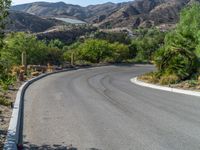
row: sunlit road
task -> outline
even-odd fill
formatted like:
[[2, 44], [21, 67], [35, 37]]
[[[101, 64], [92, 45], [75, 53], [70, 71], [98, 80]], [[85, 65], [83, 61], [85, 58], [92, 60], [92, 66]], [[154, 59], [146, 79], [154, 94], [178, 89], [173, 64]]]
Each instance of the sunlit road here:
[[38, 81], [31, 85], [26, 92], [24, 106], [24, 125], [23, 134], [24, 145], [29, 149], [66, 149], [66, 146], [71, 145], [76, 149], [81, 150], [200, 150], [200, 98], [151, 89], [135, 85], [130, 82], [130, 78], [149, 71], [153, 70], [153, 66], [143, 66], [110, 66], [78, 70], [61, 73], [49, 76]]

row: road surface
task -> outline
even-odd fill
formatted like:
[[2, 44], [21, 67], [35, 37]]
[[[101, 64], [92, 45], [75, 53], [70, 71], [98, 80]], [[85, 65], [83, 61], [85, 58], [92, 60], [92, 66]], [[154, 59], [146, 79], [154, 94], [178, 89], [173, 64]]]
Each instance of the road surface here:
[[156, 90], [135, 85], [130, 82], [130, 78], [134, 77], [145, 72], [153, 70], [153, 66], [145, 66], [139, 65], [137, 66], [110, 66], [71, 71], [57, 74], [49, 76], [32, 84], [27, 90], [25, 94], [24, 109], [24, 121], [23, 138], [24, 144], [27, 149], [67, 149], [67, 146], [71, 146], [76, 150], [200, 150], [200, 98], [196, 97]]

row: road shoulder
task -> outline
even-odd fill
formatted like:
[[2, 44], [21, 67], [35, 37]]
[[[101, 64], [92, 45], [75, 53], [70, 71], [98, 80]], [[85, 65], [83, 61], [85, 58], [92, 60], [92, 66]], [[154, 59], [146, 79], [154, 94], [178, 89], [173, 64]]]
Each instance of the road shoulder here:
[[148, 83], [143, 82], [137, 79], [139, 78], [135, 77], [129, 80], [131, 81], [131, 82], [137, 85], [139, 85], [145, 87], [151, 88], [154, 89], [165, 91], [176, 93], [188, 95], [200, 97], [200, 92], [199, 92], [188, 90], [179, 89], [170, 87], [166, 87], [158, 85], [156, 85]]

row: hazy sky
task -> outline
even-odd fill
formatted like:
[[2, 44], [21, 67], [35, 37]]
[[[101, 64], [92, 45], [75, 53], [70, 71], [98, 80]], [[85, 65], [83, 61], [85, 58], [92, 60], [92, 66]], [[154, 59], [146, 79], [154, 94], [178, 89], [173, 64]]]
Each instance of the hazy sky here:
[[12, 5], [22, 4], [27, 3], [39, 1], [55, 2], [62, 1], [69, 4], [79, 4], [77, 5], [85, 6], [93, 4], [99, 4], [107, 2], [112, 2], [116, 3], [128, 1], [132, 1], [130, 0], [13, 0]]

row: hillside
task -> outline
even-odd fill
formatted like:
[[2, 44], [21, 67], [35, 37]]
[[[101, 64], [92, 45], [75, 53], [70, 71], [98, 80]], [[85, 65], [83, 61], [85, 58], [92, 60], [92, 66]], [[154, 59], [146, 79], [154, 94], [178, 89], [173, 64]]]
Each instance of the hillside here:
[[179, 17], [180, 10], [182, 9], [192, 1], [190, 0], [140, 0], [136, 0], [133, 2], [128, 4], [121, 8], [117, 11], [113, 13], [108, 17], [104, 20], [97, 24], [103, 28], [112, 27], [120, 27], [124, 26], [129, 27], [143, 27], [158, 26], [164, 24], [174, 24], [178, 21]]
[[123, 7], [126, 3], [121, 3], [117, 4], [109, 2], [107, 3], [96, 5], [91, 5], [86, 7], [86, 8], [88, 11], [88, 16], [85, 20], [91, 23], [97, 23], [102, 21], [112, 14], [114, 12], [118, 10]]
[[29, 13], [37, 16], [44, 17], [67, 17], [80, 19], [100, 27], [103, 28], [127, 27], [131, 28], [144, 27], [157, 26], [174, 24], [178, 21], [179, 17], [180, 10], [184, 8], [187, 5], [194, 1], [200, 2], [200, 0], [142, 0], [129, 1], [131, 2], [121, 3], [116, 4], [114, 3], [108, 3], [96, 5], [91, 5], [86, 7], [82, 7], [77, 5], [72, 5], [61, 2], [56, 3], [38, 2], [20, 5], [14, 6], [10, 9]]
[[51, 19], [44, 19], [39, 17], [35, 15], [33, 15], [26, 13], [18, 11], [11, 11], [8, 20], [9, 23], [6, 30], [9, 31], [19, 31], [36, 32], [42, 32], [50, 28], [59, 24], [62, 24], [62, 22], [57, 20]]
[[55, 28], [56, 29], [49, 30], [45, 32], [37, 33], [35, 34], [39, 40], [45, 40], [49, 41], [55, 39], [57, 39], [67, 44], [71, 44], [75, 41], [77, 40], [82, 36], [84, 36], [92, 32], [98, 31], [97, 30], [97, 28], [93, 27], [88, 27], [86, 28], [82, 27], [84, 28], [77, 26], [78, 27], [73, 26], [75, 27], [67, 27], [66, 29], [62, 28], [59, 29], [59, 27]]
[[88, 17], [88, 13], [86, 8], [76, 5], [66, 4], [63, 2], [52, 3], [44, 2], [33, 2], [35, 3], [31, 3], [19, 5], [11, 7], [11, 11], [12, 10], [20, 11], [32, 14], [43, 17], [74, 17], [78, 19], [83, 19]]

